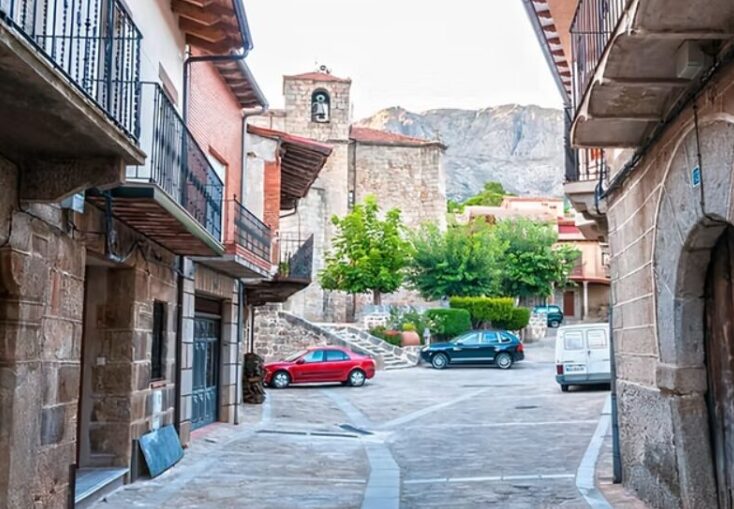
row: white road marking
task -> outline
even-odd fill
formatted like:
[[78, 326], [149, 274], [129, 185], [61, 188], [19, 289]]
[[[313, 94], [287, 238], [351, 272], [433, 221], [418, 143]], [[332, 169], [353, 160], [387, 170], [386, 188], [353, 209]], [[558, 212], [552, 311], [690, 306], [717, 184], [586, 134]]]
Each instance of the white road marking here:
[[417, 424], [407, 427], [418, 427], [422, 429], [456, 429], [469, 428], [473, 429], [478, 428], [498, 428], [524, 426], [542, 426], [565, 425], [592, 424], [598, 424], [598, 420], [567, 420], [563, 421], [539, 421], [507, 422], [487, 423], [465, 424]]
[[556, 474], [536, 474], [514, 475], [493, 476], [471, 477], [438, 478], [420, 479], [413, 479], [405, 480], [404, 484], [409, 485], [447, 483], [472, 483], [503, 482], [523, 480], [536, 480], [540, 481], [544, 480], [573, 479], [576, 474], [564, 473], [558, 473]]

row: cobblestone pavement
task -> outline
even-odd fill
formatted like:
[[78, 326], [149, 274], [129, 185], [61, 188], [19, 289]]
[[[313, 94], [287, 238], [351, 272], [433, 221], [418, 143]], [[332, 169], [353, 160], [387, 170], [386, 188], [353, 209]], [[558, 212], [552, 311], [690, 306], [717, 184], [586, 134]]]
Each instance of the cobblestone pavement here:
[[244, 420], [240, 426], [214, 425], [199, 431], [181, 463], [153, 481], [140, 481], [115, 492], [94, 506], [99, 509], [148, 508], [350, 509], [437, 508], [558, 508], [571, 509], [589, 507], [576, 487], [575, 474], [596, 427], [608, 391], [600, 387], [562, 393], [554, 380], [552, 339], [526, 348], [527, 360], [506, 371], [490, 367], [437, 370], [423, 367], [378, 373], [375, 379], [362, 388], [327, 386], [296, 387], [281, 391], [269, 391], [267, 405], [241, 408]]

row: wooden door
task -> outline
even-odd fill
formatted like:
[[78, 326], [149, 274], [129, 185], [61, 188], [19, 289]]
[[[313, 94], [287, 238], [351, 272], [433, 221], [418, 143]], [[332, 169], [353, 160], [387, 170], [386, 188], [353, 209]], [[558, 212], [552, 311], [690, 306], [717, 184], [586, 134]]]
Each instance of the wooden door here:
[[706, 301], [706, 323], [705, 340], [706, 362], [709, 388], [707, 397], [714, 462], [717, 484], [717, 491], [720, 509], [731, 509], [734, 498], [732, 491], [734, 487], [734, 409], [734, 331], [734, 286], [731, 281], [734, 274], [734, 229], [728, 228], [713, 250], [707, 276], [705, 297]]
[[574, 317], [576, 313], [575, 312], [575, 292], [571, 291], [565, 291], [563, 297], [563, 310], [564, 316], [569, 317]]

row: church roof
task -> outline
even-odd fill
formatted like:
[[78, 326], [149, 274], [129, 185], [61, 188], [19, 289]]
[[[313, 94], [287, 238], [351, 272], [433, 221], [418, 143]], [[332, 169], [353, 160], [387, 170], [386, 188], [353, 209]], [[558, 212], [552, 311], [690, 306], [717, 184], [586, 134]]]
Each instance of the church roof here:
[[351, 83], [351, 79], [347, 78], [340, 78], [325, 72], [315, 71], [294, 75], [288, 75], [284, 76], [284, 80], [309, 80], [323, 82]]
[[428, 140], [369, 128], [352, 126], [350, 130], [350, 139], [361, 143], [383, 145], [412, 146], [427, 146], [436, 145], [445, 148], [438, 140]]

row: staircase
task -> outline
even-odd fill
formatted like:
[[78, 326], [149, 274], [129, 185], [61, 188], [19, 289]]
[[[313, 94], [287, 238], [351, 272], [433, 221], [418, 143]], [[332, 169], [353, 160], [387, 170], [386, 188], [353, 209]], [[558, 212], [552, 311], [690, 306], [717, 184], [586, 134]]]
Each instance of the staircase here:
[[375, 359], [381, 359], [383, 368], [387, 370], [415, 367], [418, 363], [420, 358], [419, 348], [403, 348], [392, 345], [366, 332], [351, 325], [343, 324], [331, 324], [321, 323], [316, 325], [332, 335], [339, 338], [344, 344], [357, 352], [361, 352]]

